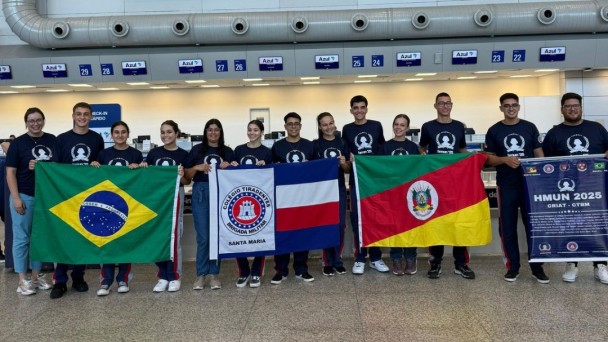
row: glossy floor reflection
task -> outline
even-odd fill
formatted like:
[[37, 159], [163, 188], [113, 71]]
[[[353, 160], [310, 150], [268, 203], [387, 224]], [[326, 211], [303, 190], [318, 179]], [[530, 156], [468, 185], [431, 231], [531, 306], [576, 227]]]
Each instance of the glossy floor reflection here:
[[267, 260], [267, 270], [260, 288], [235, 288], [236, 264], [231, 260], [223, 263], [221, 277], [223, 289], [211, 291], [207, 285], [202, 291], [191, 290], [194, 279], [194, 263], [186, 262], [182, 290], [175, 293], [151, 293], [155, 283], [155, 268], [151, 265], [134, 265], [134, 277], [128, 294], [117, 294], [115, 283], [109, 296], [97, 298], [98, 270], [89, 270], [85, 276], [91, 289], [86, 293], [68, 292], [62, 299], [50, 300], [48, 290], [26, 298], [16, 293], [17, 275], [0, 265], [0, 341], [325, 341], [600, 341], [608, 341], [608, 285], [603, 285], [594, 279], [591, 263], [581, 263], [578, 282], [572, 284], [561, 282], [562, 264], [545, 265], [545, 269], [552, 282], [547, 285], [538, 284], [525, 264], [518, 281], [511, 283], [503, 281], [504, 270], [499, 257], [477, 257], [470, 263], [478, 278], [469, 281], [453, 273], [449, 258], [445, 259], [443, 274], [437, 281], [426, 278], [426, 258], [419, 258], [419, 271], [417, 275], [397, 277], [391, 274], [381, 274], [367, 267], [364, 276], [350, 275], [351, 260], [347, 260], [348, 275], [322, 276], [319, 259], [310, 260], [310, 273], [317, 279], [310, 284], [296, 279], [292, 275], [280, 285], [270, 285], [272, 260]]

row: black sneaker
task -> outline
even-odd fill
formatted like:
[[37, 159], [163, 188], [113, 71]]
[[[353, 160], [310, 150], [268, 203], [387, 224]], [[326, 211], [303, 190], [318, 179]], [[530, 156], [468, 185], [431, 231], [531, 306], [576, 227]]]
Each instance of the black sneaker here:
[[338, 266], [340, 267], [335, 267], [335, 272], [340, 275], [346, 274], [347, 272], [346, 268], [342, 266]]
[[516, 281], [516, 280], [519, 275], [520, 274], [516, 271], [510, 270], [505, 274], [504, 279], [504, 280], [508, 282], [512, 282]]
[[441, 270], [441, 264], [439, 263], [431, 263], [431, 267], [428, 272], [427, 275], [430, 279], [438, 279], [442, 271]]
[[454, 270], [455, 274], [461, 275], [463, 278], [468, 279], [475, 279], [475, 273], [470, 269], [468, 265], [464, 264], [466, 265], [456, 265]]
[[276, 284], [274, 285], [281, 284], [282, 280], [284, 280], [286, 277], [279, 273], [276, 273], [271, 280], [271, 284]]
[[296, 278], [301, 279], [306, 282], [311, 282], [315, 280], [314, 277], [307, 272], [305, 272], [299, 275], [296, 275]]
[[72, 289], [73, 289], [78, 292], [87, 292], [89, 288], [88, 289], [88, 285], [85, 280], [80, 280], [78, 281], [73, 281], [72, 284]]
[[533, 277], [536, 278], [537, 281], [542, 284], [548, 284], [550, 281], [547, 275], [545, 274], [543, 268], [532, 273]]
[[58, 284], [54, 284], [52, 289], [50, 293], [50, 298], [53, 299], [61, 298], [67, 290], [67, 288], [66, 284], [62, 283], [56, 283]]
[[323, 269], [323, 275], [327, 276], [331, 276], [335, 275], [334, 270], [335, 269], [331, 266], [324, 266]]

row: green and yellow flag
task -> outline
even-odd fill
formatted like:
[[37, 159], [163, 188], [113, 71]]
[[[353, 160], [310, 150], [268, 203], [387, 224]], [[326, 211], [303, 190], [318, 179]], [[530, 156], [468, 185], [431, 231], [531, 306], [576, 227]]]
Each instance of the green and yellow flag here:
[[480, 175], [486, 157], [481, 154], [463, 154], [445, 155], [368, 156], [355, 156], [355, 170], [359, 208], [360, 241], [364, 247], [378, 246], [383, 247], [421, 247], [437, 245], [466, 246], [475, 246], [488, 244], [492, 240], [489, 204]]
[[131, 170], [127, 167], [113, 166], [94, 167], [52, 163], [37, 163], [36, 168], [36, 194], [30, 253], [33, 260], [74, 264], [117, 263], [146, 263], [171, 259], [175, 228], [177, 220], [178, 197], [179, 181], [175, 167], [152, 167]]

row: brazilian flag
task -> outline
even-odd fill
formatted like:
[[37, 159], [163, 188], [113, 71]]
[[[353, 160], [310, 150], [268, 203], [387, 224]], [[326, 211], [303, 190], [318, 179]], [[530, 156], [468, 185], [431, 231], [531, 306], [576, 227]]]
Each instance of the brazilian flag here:
[[176, 167], [151, 167], [132, 170], [125, 166], [103, 166], [96, 168], [89, 166], [49, 163], [37, 163], [35, 168], [36, 178], [36, 194], [30, 253], [32, 260], [73, 264], [119, 263], [146, 263], [171, 259], [174, 235], [177, 219], [179, 180]]

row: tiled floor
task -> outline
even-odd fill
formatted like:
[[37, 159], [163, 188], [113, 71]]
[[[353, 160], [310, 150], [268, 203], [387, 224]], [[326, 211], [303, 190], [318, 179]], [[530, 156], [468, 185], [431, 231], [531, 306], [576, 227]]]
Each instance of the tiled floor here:
[[[182, 290], [176, 293], [153, 294], [151, 290], [156, 282], [153, 265], [135, 265], [131, 292], [117, 295], [115, 286], [108, 297], [96, 297], [98, 270], [88, 270], [86, 277], [91, 289], [86, 293], [68, 292], [62, 299], [50, 300], [48, 291], [24, 298], [16, 293], [17, 275], [3, 268], [0, 272], [0, 341], [535, 341], [608, 341], [608, 286], [594, 280], [590, 263], [582, 263], [577, 283], [569, 284], [561, 281], [562, 264], [546, 265], [545, 269], [552, 282], [547, 285], [537, 284], [526, 265], [516, 283], [507, 283], [502, 278], [504, 271], [499, 257], [476, 257], [470, 264], [477, 274], [477, 280], [466, 280], [454, 274], [448, 257], [444, 262], [444, 272], [438, 281], [426, 278], [425, 258], [420, 258], [419, 273], [413, 276], [396, 276], [367, 269], [363, 276], [346, 275], [322, 276], [319, 259], [310, 260], [311, 272], [317, 279], [310, 284], [295, 279], [292, 275], [280, 285], [270, 285], [272, 260], [268, 260], [266, 274], [259, 289], [235, 288], [236, 266], [233, 260], [222, 263], [222, 290], [193, 291], [194, 263], [186, 263]], [[347, 260], [348, 269], [353, 260]]]

